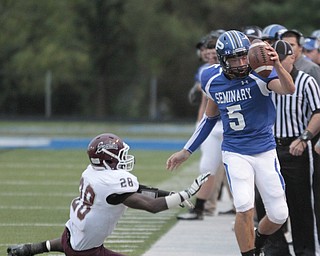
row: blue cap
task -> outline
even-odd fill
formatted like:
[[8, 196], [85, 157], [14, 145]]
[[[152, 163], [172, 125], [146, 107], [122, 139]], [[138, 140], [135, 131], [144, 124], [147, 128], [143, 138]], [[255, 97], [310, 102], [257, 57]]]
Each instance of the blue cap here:
[[303, 46], [304, 49], [311, 51], [319, 48], [319, 44], [317, 39], [313, 37], [307, 37], [306, 39], [305, 37], [305, 42]]

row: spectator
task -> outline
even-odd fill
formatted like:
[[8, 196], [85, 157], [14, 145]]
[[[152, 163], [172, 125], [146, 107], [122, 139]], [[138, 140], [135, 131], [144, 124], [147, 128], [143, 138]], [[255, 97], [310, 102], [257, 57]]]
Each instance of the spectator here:
[[[318, 155], [312, 150], [319, 136], [320, 126], [320, 91], [319, 86], [313, 77], [295, 68], [296, 61], [293, 55], [287, 56], [285, 49], [289, 49], [289, 44], [279, 41], [275, 46], [279, 56], [284, 56], [282, 62], [284, 67], [292, 76], [295, 82], [296, 89], [296, 93], [290, 97], [274, 94], [274, 101], [276, 105], [277, 113], [277, 117], [275, 125], [275, 133], [277, 145], [277, 150], [281, 166], [281, 171], [286, 183], [286, 190], [292, 233], [294, 251], [296, 255], [316, 255], [320, 254], [319, 242], [320, 232], [320, 159]], [[291, 106], [289, 110], [287, 106]]]
[[320, 39], [320, 29], [316, 30], [314, 30], [311, 35], [311, 37], [316, 37], [314, 38]]
[[251, 43], [254, 39], [261, 39], [262, 37], [262, 29], [259, 27], [255, 25], [250, 25], [252, 26], [247, 26], [242, 29], [242, 31], [249, 39]]
[[320, 40], [314, 37], [307, 37], [305, 40], [303, 47], [303, 54], [312, 61], [318, 65], [320, 65], [320, 43], [319, 45]]
[[292, 29], [293, 30], [288, 30], [281, 35], [281, 39], [288, 42], [292, 47], [294, 52], [295, 60], [294, 64], [297, 69], [303, 71], [312, 76], [316, 79], [317, 83], [320, 84], [320, 67], [316, 64], [309, 60], [304, 57], [302, 51], [305, 40], [302, 33], [298, 30]]
[[194, 77], [194, 83], [188, 94], [188, 98], [191, 105], [199, 105], [202, 99], [202, 93], [200, 89], [199, 80], [199, 75], [202, 69], [208, 65], [207, 63], [208, 61], [206, 47], [206, 43], [208, 36], [207, 34], [206, 36], [202, 37], [198, 43], [196, 45], [196, 53], [198, 57], [201, 64], [196, 73]]
[[[284, 95], [273, 94], [273, 100], [275, 104], [277, 112], [276, 120], [274, 128], [277, 146], [277, 151], [281, 167], [281, 172], [285, 180], [286, 186], [286, 194], [289, 210], [294, 250], [296, 255], [316, 255], [320, 254], [318, 241], [319, 233], [320, 192], [319, 188], [320, 166], [319, 164], [320, 158], [312, 149], [317, 140], [320, 129], [320, 90], [318, 85], [314, 78], [302, 71], [298, 71], [294, 66], [295, 58], [290, 44], [286, 41], [278, 40], [274, 45], [283, 66], [291, 75], [295, 83], [296, 89], [296, 93], [290, 96]], [[266, 256], [281, 256], [290, 255], [288, 246], [283, 237], [282, 230], [278, 230], [275, 234], [271, 235], [266, 243], [264, 252]], [[260, 213], [260, 217], [264, 214]]]
[[273, 44], [276, 40], [280, 39], [281, 34], [285, 32], [288, 29], [282, 25], [278, 24], [271, 24], [267, 26], [262, 30], [262, 35], [261, 39], [264, 41], [268, 42], [269, 44]]

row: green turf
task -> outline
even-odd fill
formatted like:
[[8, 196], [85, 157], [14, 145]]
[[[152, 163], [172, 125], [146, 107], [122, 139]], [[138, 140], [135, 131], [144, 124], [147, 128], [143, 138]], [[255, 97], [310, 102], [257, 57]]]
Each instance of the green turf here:
[[[57, 237], [61, 234], [64, 224], [68, 218], [70, 200], [78, 195], [78, 187], [79, 177], [88, 164], [87, 156], [83, 150], [23, 150], [0, 150], [0, 199], [0, 224], [1, 228], [0, 243], [0, 255], [5, 255], [5, 249], [10, 244], [40, 241]], [[142, 254], [147, 249], [167, 230], [175, 223], [174, 212], [167, 211], [159, 214], [152, 214], [134, 210], [129, 210], [129, 216], [120, 221], [114, 236], [107, 242], [107, 246], [114, 250], [119, 250], [128, 255], [137, 256]], [[170, 151], [130, 151], [136, 158], [136, 164], [133, 172], [139, 179], [141, 183], [156, 186], [170, 179], [173, 174], [165, 169], [165, 160], [174, 152]], [[138, 231], [140, 226], [157, 227], [145, 237], [143, 242], [133, 240], [140, 236], [128, 237], [122, 229], [127, 229], [131, 231]], [[142, 219], [135, 220], [132, 216], [138, 216]], [[198, 157], [194, 157], [190, 162], [195, 161]], [[151, 223], [145, 220], [151, 218]]]

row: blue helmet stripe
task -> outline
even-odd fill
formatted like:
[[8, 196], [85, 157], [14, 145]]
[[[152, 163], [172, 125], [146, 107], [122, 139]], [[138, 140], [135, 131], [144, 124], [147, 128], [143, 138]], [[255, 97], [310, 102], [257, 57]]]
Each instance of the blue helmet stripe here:
[[235, 32], [237, 31], [232, 30], [227, 33], [231, 35], [229, 37], [233, 47], [235, 49], [243, 47], [243, 44], [241, 39], [238, 33]]
[[230, 42], [231, 46], [232, 50], [233, 48], [234, 50], [235, 46], [232, 39], [229, 31], [225, 33], [225, 35], [228, 39], [227, 42]]

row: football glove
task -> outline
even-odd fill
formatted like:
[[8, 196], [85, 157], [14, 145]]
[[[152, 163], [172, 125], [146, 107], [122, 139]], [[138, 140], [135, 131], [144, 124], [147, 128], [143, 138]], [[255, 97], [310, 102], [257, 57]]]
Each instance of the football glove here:
[[185, 190], [190, 198], [196, 194], [200, 189], [203, 184], [207, 181], [209, 176], [210, 176], [210, 172], [207, 172], [207, 173], [199, 175], [194, 181], [189, 188]]
[[186, 207], [190, 209], [194, 209], [195, 206], [194, 205], [190, 200], [187, 199], [180, 204], [178, 205], [183, 208]]
[[189, 188], [178, 193], [174, 193], [165, 197], [166, 202], [168, 209], [180, 205], [182, 208], [182, 204], [187, 205], [191, 208], [193, 208], [193, 204], [187, 199], [189, 199], [199, 191], [199, 190], [205, 181], [206, 182], [210, 173], [208, 172], [197, 177]]

